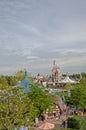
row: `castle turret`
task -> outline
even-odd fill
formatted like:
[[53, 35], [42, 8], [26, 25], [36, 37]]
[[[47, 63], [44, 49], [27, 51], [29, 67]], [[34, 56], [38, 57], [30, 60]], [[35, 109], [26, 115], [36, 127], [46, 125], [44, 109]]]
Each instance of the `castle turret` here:
[[61, 79], [62, 75], [59, 69], [59, 68], [56, 63], [54, 59], [53, 63], [52, 76], [55, 82], [56, 81], [58, 80]]

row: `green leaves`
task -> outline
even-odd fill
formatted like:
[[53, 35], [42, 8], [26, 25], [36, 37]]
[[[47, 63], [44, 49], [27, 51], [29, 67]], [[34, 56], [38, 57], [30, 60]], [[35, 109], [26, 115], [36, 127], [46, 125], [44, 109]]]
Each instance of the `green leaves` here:
[[[40, 84], [33, 84], [32, 86], [31, 84], [30, 92], [26, 93], [21, 93], [21, 89], [24, 89], [19, 87], [14, 87], [14, 88], [10, 86], [6, 85], [0, 85], [0, 129], [11, 130], [16, 126], [16, 127], [20, 128], [21, 125], [27, 126], [32, 125], [34, 124], [34, 120], [36, 117], [40, 117], [43, 112], [47, 109], [51, 110], [51, 106], [53, 106], [55, 102], [55, 98], [56, 98], [53, 94], [53, 97], [44, 87], [39, 85]], [[10, 79], [9, 81], [11, 81]]]
[[[22, 94], [21, 96], [20, 89], [21, 88], [13, 88], [8, 86], [2, 87], [4, 86], [1, 86], [0, 97], [0, 129], [12, 129], [16, 124], [16, 127], [18, 127], [22, 125], [22, 124], [26, 126], [28, 126], [28, 123], [31, 124], [32, 124], [35, 117], [35, 110], [34, 110], [35, 108], [32, 102], [28, 96], [27, 94]], [[28, 121], [27, 119], [29, 119], [29, 122]]]
[[31, 91], [32, 92], [28, 93], [29, 97], [34, 104], [34, 105], [38, 111], [38, 116], [40, 116], [44, 110], [45, 110], [51, 106], [52, 106], [55, 100], [54, 99], [54, 95], [53, 98], [51, 94], [48, 94], [50, 93], [46, 90], [45, 89], [42, 85], [40, 88], [39, 84], [33, 84], [30, 89]]
[[75, 105], [77, 107], [82, 107], [86, 109], [86, 78], [85, 78], [83, 79], [82, 79], [80, 83], [76, 85], [76, 86], [72, 91], [71, 93], [70, 104]]

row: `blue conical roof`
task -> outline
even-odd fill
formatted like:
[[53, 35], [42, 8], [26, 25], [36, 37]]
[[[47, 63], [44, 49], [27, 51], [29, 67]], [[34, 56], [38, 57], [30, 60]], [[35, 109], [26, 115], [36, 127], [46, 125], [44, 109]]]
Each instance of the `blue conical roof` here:
[[14, 87], [18, 87], [18, 86], [24, 89], [24, 92], [26, 92], [30, 91], [30, 85], [31, 83], [28, 79], [27, 71], [25, 71], [24, 77], [22, 81], [20, 81], [22, 82], [18, 84]]

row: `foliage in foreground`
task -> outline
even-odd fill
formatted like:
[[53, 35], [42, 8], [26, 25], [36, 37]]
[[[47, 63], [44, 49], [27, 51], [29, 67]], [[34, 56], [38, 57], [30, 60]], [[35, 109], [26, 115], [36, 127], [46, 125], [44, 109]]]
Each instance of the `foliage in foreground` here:
[[86, 128], [86, 117], [82, 116], [84, 117], [78, 116], [74, 116], [76, 117], [68, 118], [68, 128], [70, 128], [78, 130], [85, 130]]
[[86, 109], [86, 78], [83, 78], [80, 82], [80, 83], [76, 85], [76, 86], [71, 92], [70, 105], [72, 105], [78, 108], [78, 107], [82, 107], [82, 108]]
[[38, 85], [40, 84], [33, 84], [30, 89], [31, 91], [28, 93], [29, 97], [33, 103], [35, 108], [39, 111], [38, 112], [37, 117], [40, 117], [44, 110], [45, 111], [47, 109], [48, 109], [52, 108], [50, 107], [54, 105], [56, 96], [52, 96], [49, 92], [49, 91], [44, 88], [45, 87]]
[[11, 129], [15, 126], [18, 127], [22, 125], [28, 126], [28, 124], [32, 124], [33, 122], [33, 118], [34, 120], [35, 114], [36, 112], [33, 104], [30, 99], [29, 99], [27, 94], [22, 94], [21, 96], [20, 89], [18, 88], [13, 88], [8, 86], [2, 87], [4, 86], [0, 86], [1, 90], [0, 91], [0, 129], [11, 130], [13, 130]]
[[43, 111], [52, 106], [54, 102], [54, 97], [46, 90], [41, 85], [41, 89], [38, 84], [35, 84], [31, 86], [30, 91], [31, 92], [26, 93], [22, 93], [22, 92], [21, 88], [17, 87], [14, 88], [10, 86], [5, 86], [1, 85], [0, 88], [0, 129], [7, 130], [11, 130], [15, 127], [21, 127], [19, 126], [23, 125], [28, 127], [30, 124], [30, 126], [34, 124], [34, 120], [36, 117], [40, 117]]

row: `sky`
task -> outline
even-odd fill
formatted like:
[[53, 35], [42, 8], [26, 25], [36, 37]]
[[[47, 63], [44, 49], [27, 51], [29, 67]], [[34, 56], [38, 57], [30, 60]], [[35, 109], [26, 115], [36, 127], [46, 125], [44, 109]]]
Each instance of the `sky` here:
[[39, 73], [44, 75], [45, 74], [51, 74], [54, 59], [60, 69], [61, 73], [77, 73], [86, 72], [86, 0], [0, 0], [0, 75], [5, 74], [5, 75], [9, 75], [13, 74], [18, 71], [26, 69], [29, 73], [34, 74], [32, 75]]

